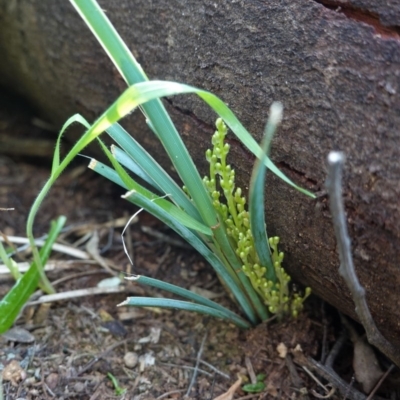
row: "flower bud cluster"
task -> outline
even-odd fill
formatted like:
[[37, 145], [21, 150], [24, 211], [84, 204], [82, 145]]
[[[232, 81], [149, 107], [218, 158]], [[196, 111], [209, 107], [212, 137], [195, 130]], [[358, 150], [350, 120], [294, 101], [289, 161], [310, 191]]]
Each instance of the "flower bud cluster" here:
[[281, 266], [285, 254], [278, 251], [279, 237], [271, 237], [269, 241], [277, 282], [267, 280], [265, 267], [260, 265], [260, 261], [255, 249], [254, 240], [250, 227], [249, 213], [246, 208], [246, 200], [242, 193], [241, 188], [235, 188], [235, 172], [226, 161], [230, 146], [225, 140], [228, 129], [220, 117], [216, 123], [217, 129], [212, 138], [213, 148], [206, 151], [206, 158], [210, 166], [209, 176], [204, 177], [203, 181], [212, 198], [213, 205], [225, 225], [227, 234], [234, 244], [236, 253], [243, 264], [242, 270], [249, 279], [253, 287], [267, 306], [270, 312], [279, 314], [290, 313], [296, 317], [303, 307], [304, 300], [309, 296], [311, 291], [308, 287], [303, 298], [297, 293], [290, 296], [288, 285], [290, 281], [290, 277]]

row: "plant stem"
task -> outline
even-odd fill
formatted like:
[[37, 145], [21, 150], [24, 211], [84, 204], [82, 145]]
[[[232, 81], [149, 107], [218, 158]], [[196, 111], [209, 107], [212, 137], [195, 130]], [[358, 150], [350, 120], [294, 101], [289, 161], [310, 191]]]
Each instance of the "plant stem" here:
[[338, 244], [338, 249], [340, 261], [340, 265], [339, 272], [344, 279], [352, 295], [353, 300], [356, 306], [355, 310], [362, 324], [366, 331], [368, 341], [379, 349], [400, 368], [400, 349], [388, 341], [381, 333], [375, 323], [368, 306], [366, 299], [365, 290], [361, 285], [359, 281], [354, 267], [351, 249], [351, 242], [348, 232], [342, 194], [342, 174], [344, 162], [344, 155], [340, 152], [331, 152], [328, 156], [328, 174], [326, 182], [326, 187], [328, 191], [330, 200], [330, 205], [335, 233]]

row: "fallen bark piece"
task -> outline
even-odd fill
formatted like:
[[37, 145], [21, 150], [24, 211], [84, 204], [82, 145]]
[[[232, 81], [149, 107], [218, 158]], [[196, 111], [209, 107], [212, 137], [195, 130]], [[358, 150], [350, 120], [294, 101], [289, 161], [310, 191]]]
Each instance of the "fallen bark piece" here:
[[240, 376], [237, 381], [230, 387], [228, 391], [219, 396], [213, 399], [216, 400], [232, 400], [235, 393], [240, 387], [242, 383], [242, 379]]

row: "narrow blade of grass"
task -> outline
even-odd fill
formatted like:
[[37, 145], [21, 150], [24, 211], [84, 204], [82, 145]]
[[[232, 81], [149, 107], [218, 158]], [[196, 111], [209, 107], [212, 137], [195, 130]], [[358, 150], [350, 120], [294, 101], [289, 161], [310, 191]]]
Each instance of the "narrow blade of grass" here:
[[78, 123], [82, 125], [87, 129], [91, 128], [90, 127], [90, 125], [80, 114], [76, 114], [68, 118], [68, 119], [63, 125], [58, 136], [56, 143], [55, 150], [53, 156], [53, 158], [51, 174], [55, 173], [55, 171], [59, 168], [60, 162], [60, 154], [61, 140], [63, 135], [68, 128], [69, 127], [74, 123]]
[[27, 223], [26, 230], [32, 251], [35, 266], [41, 278], [43, 289], [48, 293], [54, 293], [54, 289], [48, 280], [44, 272], [40, 254], [35, 244], [33, 232], [33, 226], [36, 215], [40, 207], [42, 202], [53, 184], [65, 168], [74, 158], [78, 154], [80, 149], [84, 148], [89, 143], [85, 143], [86, 138], [81, 138], [77, 147], [77, 143], [72, 150], [71, 150], [60, 164], [60, 148], [62, 136], [66, 130], [72, 123], [77, 122], [83, 125], [89, 130], [90, 125], [81, 115], [77, 114], [68, 119], [62, 128], [57, 139], [55, 151], [53, 157], [52, 168], [50, 177], [36, 198], [29, 213]]
[[185, 226], [205, 235], [212, 236], [212, 232], [211, 229], [195, 219], [169, 201], [163, 198], [158, 196], [145, 188], [132, 179], [114, 157], [105, 145], [99, 140], [100, 145], [112, 164], [114, 168], [128, 189], [137, 191], [150, 200], [156, 203]]
[[127, 280], [134, 281], [141, 284], [153, 287], [164, 290], [182, 297], [192, 301], [199, 304], [209, 307], [220, 310], [228, 314], [232, 314], [233, 316], [237, 316], [236, 314], [226, 308], [215, 302], [195, 293], [191, 291], [163, 281], [156, 279], [147, 277], [140, 275], [141, 276], [128, 277], [124, 278]]
[[273, 103], [270, 110], [270, 116], [265, 131], [265, 136], [262, 143], [262, 153], [255, 163], [250, 181], [249, 200], [250, 228], [254, 239], [255, 248], [262, 266], [267, 268], [266, 276], [269, 281], [276, 282], [276, 278], [275, 269], [272, 261], [266, 228], [264, 207], [265, 201], [264, 197], [266, 168], [265, 161], [268, 155], [272, 138], [277, 126], [281, 119], [282, 115], [282, 105], [279, 103]]
[[179, 209], [173, 204], [167, 200], [151, 192], [129, 177], [129, 182], [127, 183], [127, 178], [123, 179], [120, 174], [113, 169], [98, 161], [99, 160], [92, 159], [89, 165], [89, 168], [127, 190], [137, 190], [148, 199], [156, 203], [174, 218], [185, 226], [203, 234], [210, 236], [212, 233], [209, 228], [195, 220], [183, 211]]
[[12, 258], [8, 255], [6, 250], [3, 245], [2, 241], [0, 241], [0, 258], [9, 270], [11, 275], [16, 281], [19, 279], [21, 275], [18, 269], [18, 267]]
[[118, 124], [113, 124], [107, 131], [108, 135], [123, 149], [162, 190], [164, 194], [169, 194], [172, 201], [194, 218], [200, 221], [202, 220], [198, 211], [183, 191], [150, 154], [121, 126]]
[[245, 274], [242, 269], [242, 263], [237, 256], [232, 246], [230, 241], [225, 232], [221, 224], [214, 231], [214, 235], [216, 239], [215, 244], [221, 252], [235, 272], [250, 300], [253, 307], [256, 311], [259, 317], [263, 321], [269, 318], [268, 312], [265, 306], [258, 295], [255, 291], [250, 281]]
[[117, 161], [125, 168], [141, 179], [149, 185], [155, 190], [160, 193], [166, 194], [154, 180], [139, 166], [137, 162], [130, 157], [127, 152], [116, 146], [112, 144], [111, 148], [111, 152]]
[[[234, 114], [224, 102], [212, 93], [180, 83], [164, 81], [148, 81], [133, 85], [124, 91], [95, 124], [97, 129], [103, 131], [128, 114], [137, 106], [158, 98], [180, 94], [187, 94], [191, 93], [196, 94], [206, 102], [224, 121], [231, 130], [246, 147], [257, 157], [262, 154], [262, 150], [251, 134], [247, 131]], [[177, 165], [177, 161], [183, 158], [180, 149], [180, 145], [184, 146], [180, 138], [178, 143], [174, 135], [165, 129], [160, 140], [168, 142], [169, 149], [168, 153], [178, 172], [188, 166], [184, 163]], [[312, 193], [296, 185], [273, 164], [267, 156], [265, 164], [271, 171], [288, 184], [305, 194], [311, 197], [316, 197]], [[185, 186], [187, 181], [181, 176]]]
[[[34, 261], [28, 271], [17, 281], [13, 287], [1, 301], [0, 304], [0, 333], [7, 331], [12, 325], [20, 312], [22, 308], [36, 289], [39, 283], [40, 275]], [[63, 215], [56, 220], [52, 222], [48, 237], [45, 242], [39, 253], [42, 265], [45, 265], [51, 252], [52, 247], [65, 223], [66, 219]]]
[[[214, 226], [218, 223], [217, 216], [209, 196], [203, 185], [202, 180], [181, 138], [158, 96], [155, 96], [141, 107], [168, 154], [175, 168], [189, 192], [203, 221], [209, 226]], [[98, 40], [129, 86], [145, 81], [148, 79], [128, 48], [96, 1], [92, 0], [71, 0], [71, 2]]]
[[129, 85], [139, 82], [144, 81], [148, 79], [139, 63], [135, 59], [127, 46], [123, 41], [103, 11], [95, 0], [69, 0], [97, 39], [121, 75]]
[[179, 309], [212, 316], [221, 319], [228, 320], [241, 328], [247, 329], [251, 327], [249, 323], [243, 319], [235, 315], [232, 315], [216, 309], [198, 304], [184, 301], [162, 298], [134, 297], [130, 297], [118, 306], [152, 307], [165, 308]]

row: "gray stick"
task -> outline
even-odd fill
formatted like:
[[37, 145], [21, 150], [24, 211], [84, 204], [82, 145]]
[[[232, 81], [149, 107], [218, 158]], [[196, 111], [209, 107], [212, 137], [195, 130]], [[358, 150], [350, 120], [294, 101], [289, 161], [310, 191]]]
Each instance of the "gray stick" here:
[[391, 344], [379, 331], [374, 321], [367, 304], [364, 288], [361, 285], [356, 274], [351, 253], [351, 245], [348, 233], [342, 195], [342, 174], [345, 156], [340, 152], [331, 152], [328, 156], [328, 176], [325, 184], [330, 198], [330, 206], [336, 238], [338, 243], [338, 249], [340, 261], [340, 266], [339, 271], [350, 290], [355, 306], [355, 310], [366, 332], [369, 343], [375, 346], [400, 367], [400, 350]]

